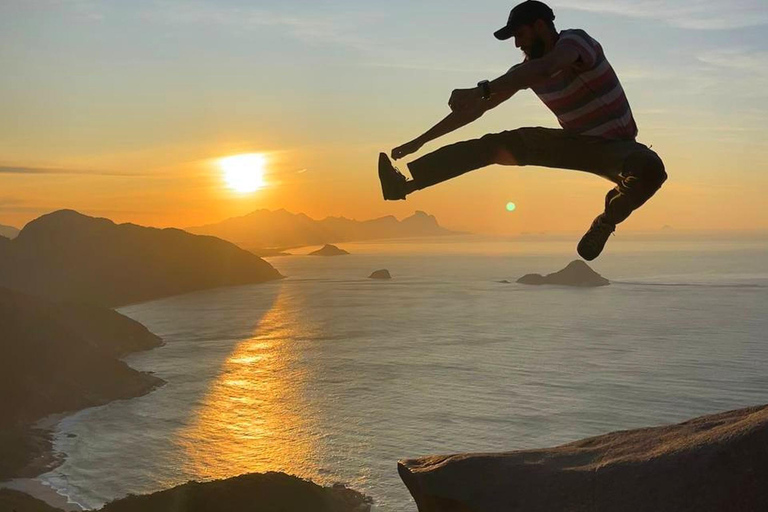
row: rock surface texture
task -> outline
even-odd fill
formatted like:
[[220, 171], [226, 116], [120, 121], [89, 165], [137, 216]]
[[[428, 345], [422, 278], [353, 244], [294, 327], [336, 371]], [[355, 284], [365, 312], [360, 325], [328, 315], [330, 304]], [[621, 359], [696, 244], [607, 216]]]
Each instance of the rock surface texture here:
[[551, 448], [491, 454], [463, 454], [429, 457], [399, 461], [398, 468], [400, 475], [416, 501], [419, 512], [541, 512], [548, 511], [590, 512], [607, 511], [636, 512], [740, 512], [768, 510], [768, 405], [700, 417], [675, 425], [615, 432]]
[[605, 286], [611, 282], [593, 270], [583, 260], [574, 260], [563, 269], [557, 272], [543, 276], [539, 274], [528, 274], [518, 279], [518, 283], [534, 285], [541, 285], [545, 284], [585, 287]]

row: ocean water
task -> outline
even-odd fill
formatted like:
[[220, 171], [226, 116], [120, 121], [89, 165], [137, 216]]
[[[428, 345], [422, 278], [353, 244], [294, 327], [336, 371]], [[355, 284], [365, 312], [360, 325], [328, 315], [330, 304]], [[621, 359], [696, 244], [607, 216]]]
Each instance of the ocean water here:
[[[768, 242], [748, 242], [612, 240], [608, 252], [591, 266], [614, 283], [602, 288], [530, 287], [513, 282], [524, 273], [554, 273], [574, 258], [573, 242], [497, 241], [465, 237], [385, 244], [341, 244], [354, 254], [330, 259], [299, 255], [269, 259], [288, 278], [279, 282], [214, 290], [125, 307], [120, 310], [165, 339], [165, 346], [126, 358], [132, 367], [161, 376], [168, 384], [146, 396], [82, 411], [63, 420], [57, 428], [55, 447], [68, 456], [65, 464], [40, 479], [85, 508], [129, 494], [150, 492], [189, 481], [223, 478], [254, 471], [283, 471], [326, 484], [341, 481], [375, 498], [376, 510], [412, 511], [416, 508], [396, 472], [396, 460], [432, 454], [499, 451], [551, 446], [610, 431], [677, 422], [705, 414], [768, 402]], [[393, 281], [374, 281], [366, 277], [379, 267], [391, 270]]]

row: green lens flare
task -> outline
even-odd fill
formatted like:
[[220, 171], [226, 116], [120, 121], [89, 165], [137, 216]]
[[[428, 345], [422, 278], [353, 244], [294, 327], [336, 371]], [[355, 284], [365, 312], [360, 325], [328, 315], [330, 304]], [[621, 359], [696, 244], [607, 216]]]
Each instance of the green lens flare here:
[[506, 205], [506, 210], [510, 212], [511, 212], [515, 211], [516, 207], [515, 203], [511, 202], [508, 202]]

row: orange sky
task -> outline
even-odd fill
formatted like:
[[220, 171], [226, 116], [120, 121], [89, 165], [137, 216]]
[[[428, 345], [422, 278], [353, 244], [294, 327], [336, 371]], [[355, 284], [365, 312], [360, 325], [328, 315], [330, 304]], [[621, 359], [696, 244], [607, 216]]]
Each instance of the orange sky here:
[[[363, 2], [314, 13], [310, 2], [304, 17], [287, 17], [276, 2], [271, 9], [252, 10], [234, 2], [202, 3], [170, 10], [148, 0], [122, 7], [99, 1], [47, 4], [43, 0], [11, 1], [0, 8], [0, 62], [14, 79], [0, 83], [0, 223], [19, 227], [39, 215], [60, 208], [147, 225], [181, 227], [214, 222], [262, 208], [302, 212], [319, 219], [329, 215], [363, 219], [392, 214], [401, 217], [423, 209], [451, 229], [500, 234], [583, 231], [601, 208], [609, 182], [584, 173], [535, 168], [489, 167], [413, 195], [403, 202], [383, 202], [375, 170], [376, 155], [419, 135], [446, 114], [449, 90], [496, 76], [521, 59], [513, 45], [495, 41], [490, 34], [505, 19], [509, 4], [495, 1], [472, 14], [451, 1], [443, 11], [402, 5], [410, 17], [404, 22], [378, 4]], [[670, 178], [658, 195], [625, 223], [626, 231], [656, 231], [667, 225], [679, 230], [768, 231], [767, 176], [768, 46], [762, 17], [726, 17], [715, 2], [703, 4], [692, 19], [681, 2], [679, 18], [655, 19], [640, 9], [644, 0], [632, 0], [623, 11], [612, 4], [596, 2], [586, 11], [570, 1], [552, 2], [561, 27], [583, 27], [602, 43], [626, 90], [640, 129], [639, 139], [662, 155]], [[426, 146], [420, 154], [450, 142], [520, 126], [557, 126], [553, 116], [526, 90], [474, 124]], [[265, 153], [267, 187], [247, 195], [228, 190], [215, 159], [239, 153]], [[447, 33], [433, 34], [423, 21], [442, 15]], [[510, 214], [504, 206], [512, 200], [518, 208]], [[748, 12], [754, 1], [741, 0]]]

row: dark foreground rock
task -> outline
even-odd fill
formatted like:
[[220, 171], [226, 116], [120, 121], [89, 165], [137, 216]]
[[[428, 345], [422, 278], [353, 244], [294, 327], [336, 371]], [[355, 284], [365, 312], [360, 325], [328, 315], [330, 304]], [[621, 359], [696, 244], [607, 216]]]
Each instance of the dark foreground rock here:
[[369, 277], [371, 279], [379, 279], [386, 280], [391, 279], [391, 275], [387, 269], [381, 269], [373, 272]]
[[768, 510], [768, 406], [760, 406], [697, 418], [677, 425], [616, 432], [552, 448], [492, 454], [464, 454], [429, 457], [399, 461], [398, 468], [400, 475], [416, 501], [419, 512], [534, 512], [567, 511], [676, 512], [743, 512]]
[[263, 282], [283, 277], [269, 263], [229, 242], [209, 236], [198, 236], [176, 229], [158, 229], [129, 224], [116, 224], [109, 219], [88, 217], [72, 210], [61, 210], [43, 216], [27, 224], [15, 239], [0, 244], [0, 285], [43, 297], [113, 307], [216, 287]]
[[35, 476], [56, 462], [50, 451], [50, 432], [32, 427], [36, 421], [51, 414], [66, 412], [103, 404], [113, 400], [142, 396], [164, 382], [155, 376], [134, 370], [117, 358], [128, 353], [160, 346], [162, 341], [140, 324], [112, 310], [100, 307], [60, 303], [1, 288], [0, 289], [0, 480], [23, 476]]
[[610, 281], [593, 270], [583, 260], [574, 260], [563, 269], [557, 272], [543, 276], [539, 274], [528, 274], [518, 279], [518, 283], [534, 285], [542, 285], [546, 284], [585, 287], [592, 287], [609, 285]]
[[243, 512], [365, 512], [370, 510], [370, 501], [364, 495], [340, 485], [329, 487], [322, 487], [314, 483], [281, 473], [271, 472], [263, 474], [250, 474], [223, 480], [202, 483], [192, 482], [166, 490], [143, 496], [131, 496], [108, 504], [99, 510], [106, 512], [216, 512], [229, 510]]
[[316, 256], [334, 256], [347, 255], [350, 253], [337, 247], [337, 246], [329, 244], [325, 244], [321, 249], [309, 253], [309, 255]]
[[[166, 490], [142, 496], [131, 496], [111, 502], [99, 510], [103, 512], [308, 512], [368, 512], [371, 507], [371, 500], [362, 494], [341, 485], [322, 487], [309, 481], [281, 473], [272, 472], [263, 474], [249, 474], [231, 478], [203, 483], [191, 482]], [[33, 512], [56, 512], [61, 511], [24, 493], [0, 488], [0, 511]]]

